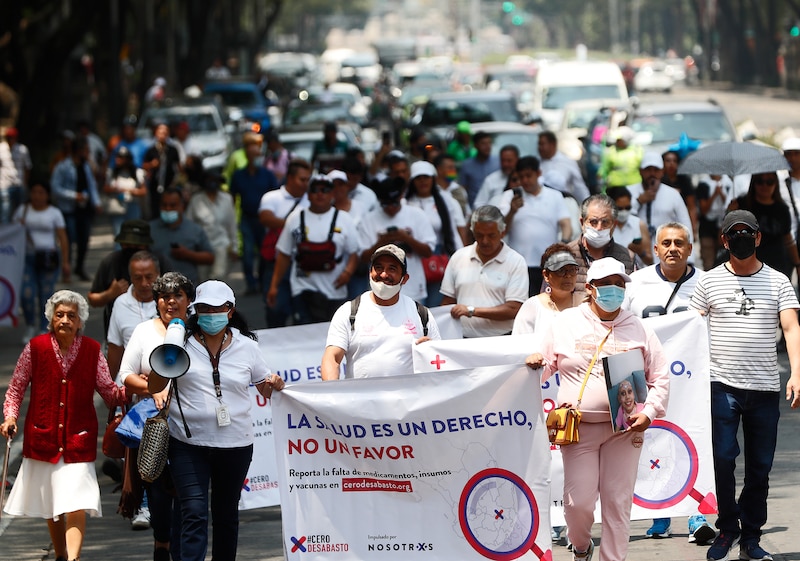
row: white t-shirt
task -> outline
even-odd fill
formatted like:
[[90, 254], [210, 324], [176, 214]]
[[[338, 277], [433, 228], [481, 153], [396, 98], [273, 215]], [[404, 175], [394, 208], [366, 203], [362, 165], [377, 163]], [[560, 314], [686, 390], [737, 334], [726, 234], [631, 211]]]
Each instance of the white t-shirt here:
[[[231, 328], [232, 343], [221, 352], [219, 364], [221, 401], [227, 408], [231, 422], [229, 426], [218, 427], [216, 411], [220, 404], [215, 392], [211, 363], [206, 348], [194, 337], [190, 337], [185, 346], [190, 359], [190, 367], [185, 375], [176, 379], [183, 416], [174, 395], [170, 405], [169, 420], [170, 436], [187, 444], [217, 448], [243, 447], [253, 443], [253, 423], [250, 412], [251, 408], [250, 386], [265, 380], [271, 373], [257, 342], [243, 335], [236, 328]], [[187, 439], [183, 424], [184, 419], [193, 437]]]
[[475, 198], [474, 207], [476, 209], [486, 205], [492, 205], [497, 206], [508, 181], [508, 176], [503, 173], [502, 170], [496, 170], [488, 175], [481, 186], [479, 191]]
[[[347, 302], [337, 310], [331, 321], [325, 346], [334, 346], [345, 350], [346, 362], [345, 378], [379, 377], [414, 373], [412, 347], [418, 339], [424, 336], [423, 326], [415, 302], [410, 298], [401, 294], [398, 302], [391, 306], [379, 306], [373, 300], [371, 290], [361, 294], [360, 301], [353, 328], [350, 323], [351, 303]], [[441, 336], [432, 313], [429, 313], [428, 326], [428, 337], [432, 340], [440, 340]]]
[[566, 180], [566, 192], [574, 197], [579, 205], [590, 196], [590, 192], [584, 181], [577, 163], [560, 151], [556, 151], [555, 155], [549, 160], [542, 159], [540, 162], [540, 170], [544, 174], [550, 171], [555, 171], [561, 174]]
[[[286, 190], [285, 186], [281, 186], [279, 189], [270, 191], [264, 194], [261, 199], [259, 206], [259, 211], [268, 210], [272, 212], [277, 218], [286, 219], [293, 207], [298, 208], [307, 208], [309, 204], [306, 193], [299, 199], [294, 197]], [[269, 231], [269, 227], [265, 230]]]
[[221, 191], [216, 194], [216, 200], [212, 201], [205, 192], [199, 192], [192, 196], [186, 211], [186, 217], [202, 227], [214, 249], [232, 249], [236, 247], [238, 235], [236, 216], [232, 197], [229, 193]]
[[551, 307], [543, 303], [542, 298], [545, 295], [539, 294], [529, 298], [523, 303], [516, 316], [513, 324], [512, 335], [543, 333], [549, 328], [553, 319], [559, 312]]
[[62, 213], [58, 208], [51, 205], [40, 211], [34, 210], [31, 205], [22, 205], [15, 210], [13, 221], [22, 224], [24, 215], [24, 225], [26, 229], [26, 253], [32, 253], [38, 250], [49, 250], [56, 249], [56, 230], [65, 228], [65, 221]]
[[107, 342], [122, 347], [126, 347], [136, 327], [143, 322], [155, 318], [157, 314], [156, 302], [152, 300], [148, 302], [140, 302], [133, 295], [133, 285], [131, 285], [126, 292], [115, 300], [110, 318], [107, 338]]
[[[389, 227], [407, 230], [416, 240], [429, 246], [433, 252], [437, 240], [436, 235], [426, 214], [421, 209], [404, 204], [395, 216], [390, 216], [380, 207], [366, 215], [358, 226], [359, 236], [359, 246], [362, 251], [373, 246], [376, 242], [379, 234], [386, 232]], [[424, 301], [427, 297], [426, 280], [421, 258], [415, 253], [406, 253], [409, 279], [402, 289], [403, 294], [416, 301]]]
[[627, 248], [633, 240], [642, 238], [641, 227], [641, 220], [636, 216], [631, 214], [625, 223], [617, 223], [617, 224], [613, 232], [613, 241], [618, 244]]
[[118, 377], [118, 381], [123, 384], [129, 375], [150, 374], [151, 370], [149, 361], [150, 355], [155, 348], [163, 344], [166, 330], [160, 318], [139, 323], [134, 329], [126, 345], [121, 361]]
[[351, 200], [350, 203], [351, 204], [350, 208], [347, 212], [352, 219], [355, 225], [357, 226], [363, 218], [369, 211], [366, 205], [362, 202], [358, 200]]
[[[559, 241], [559, 220], [571, 218], [561, 193], [548, 187], [542, 187], [538, 195], [533, 195], [524, 190], [523, 197], [524, 204], [516, 213], [507, 232], [506, 239], [511, 247], [524, 257], [529, 268], [540, 268], [542, 255], [549, 246]], [[505, 216], [509, 213], [511, 201], [514, 195], [513, 191], [504, 191], [498, 207]]]
[[301, 212], [305, 218], [306, 240], [313, 242], [323, 242], [327, 240], [336, 209], [332, 207], [324, 214], [317, 214], [307, 209], [297, 209], [289, 215], [276, 245], [277, 250], [292, 257], [292, 263], [290, 280], [292, 295], [296, 296], [305, 291], [321, 293], [330, 299], [343, 299], [347, 297], [347, 284], [335, 289], [334, 283], [346, 266], [350, 255], [358, 252], [358, 233], [356, 227], [348, 213], [339, 211], [336, 217], [334, 233], [332, 240], [336, 246], [336, 263], [330, 271], [302, 272], [294, 259], [297, 252], [297, 245], [302, 239], [300, 228]]
[[371, 212], [380, 206], [376, 195], [374, 191], [368, 187], [360, 183], [351, 191], [350, 191], [348, 195], [350, 199], [357, 201], [365, 206], [368, 212]]
[[[690, 230], [690, 242], [693, 242], [692, 232], [693, 228], [688, 210], [679, 192], [675, 189], [662, 183], [657, 190], [654, 200], [650, 203], [639, 205], [638, 198], [644, 191], [642, 184], [638, 183], [627, 187], [631, 194], [632, 209], [631, 213], [637, 215], [648, 227], [651, 233], [651, 238], [655, 239], [654, 232], [661, 225], [673, 221], [684, 225]], [[648, 216], [648, 206], [650, 207]]]
[[788, 278], [782, 273], [764, 264], [758, 272], [747, 276], [737, 276], [722, 264], [705, 273], [696, 286], [690, 302], [692, 308], [706, 312], [708, 318], [710, 350], [710, 379], [741, 389], [778, 392], [781, 388], [775, 336], [779, 321], [779, 315], [783, 310], [800, 308], [796, 295]]
[[[527, 266], [523, 257], [504, 243], [499, 254], [484, 264], [476, 253], [476, 244], [465, 247], [452, 255], [445, 272], [440, 291], [444, 295], [455, 298], [458, 304], [469, 305], [477, 307], [494, 307], [509, 301], [524, 302], [528, 297], [528, 281]], [[460, 317], [464, 337], [479, 337], [503, 335], [511, 332], [514, 320], [494, 320], [478, 317]]]
[[698, 281], [704, 273], [691, 266], [689, 276], [681, 284], [666, 310], [665, 306], [669, 300], [677, 283], [668, 281], [661, 272], [660, 265], [652, 265], [631, 273], [631, 282], [626, 285], [623, 309], [629, 310], [639, 317], [643, 318], [679, 312], [689, 309], [689, 302]]
[[[406, 201], [409, 206], [419, 208], [424, 211], [430, 222], [436, 235], [437, 241], [437, 245], [443, 244], [442, 227], [442, 222], [433, 196], [423, 198], [418, 196]], [[464, 215], [459, 204], [447, 193], [440, 190], [441, 196], [447, 206], [450, 218], [450, 224], [456, 251], [464, 246], [457, 228], [466, 226]]]

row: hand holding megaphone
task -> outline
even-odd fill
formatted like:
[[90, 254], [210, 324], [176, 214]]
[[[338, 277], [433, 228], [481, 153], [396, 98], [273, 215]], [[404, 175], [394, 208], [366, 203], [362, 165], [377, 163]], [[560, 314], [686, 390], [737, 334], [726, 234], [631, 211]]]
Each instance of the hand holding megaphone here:
[[170, 379], [178, 378], [187, 372], [190, 365], [189, 354], [184, 350], [186, 328], [184, 323], [181, 319], [175, 318], [168, 325], [163, 344], [154, 349], [149, 358], [150, 367], [152, 371], [148, 378], [148, 391], [152, 394], [162, 391], [167, 385]]

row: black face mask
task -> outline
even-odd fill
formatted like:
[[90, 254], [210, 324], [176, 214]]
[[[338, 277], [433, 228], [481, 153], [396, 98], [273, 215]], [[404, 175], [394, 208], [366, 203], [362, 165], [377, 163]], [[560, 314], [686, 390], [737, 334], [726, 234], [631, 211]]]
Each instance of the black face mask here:
[[731, 254], [739, 260], [743, 260], [748, 258], [754, 254], [756, 249], [756, 239], [748, 236], [736, 236], [728, 239], [728, 247]]

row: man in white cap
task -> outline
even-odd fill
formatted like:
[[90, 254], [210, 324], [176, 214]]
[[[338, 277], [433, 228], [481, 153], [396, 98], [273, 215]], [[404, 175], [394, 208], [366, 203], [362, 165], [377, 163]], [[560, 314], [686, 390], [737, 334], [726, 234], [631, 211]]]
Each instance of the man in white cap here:
[[341, 362], [346, 357], [345, 378], [378, 377], [413, 373], [412, 345], [441, 338], [436, 322], [429, 310], [399, 292], [409, 278], [405, 252], [395, 244], [388, 244], [375, 250], [371, 257], [369, 274], [371, 290], [344, 304], [336, 311], [331, 322], [321, 366], [322, 380], [339, 380]]
[[641, 183], [627, 186], [632, 196], [632, 213], [640, 218], [647, 226], [652, 239], [655, 239], [656, 229], [662, 224], [673, 221], [683, 224], [692, 232], [692, 224], [690, 216], [685, 204], [679, 192], [661, 182], [663, 175], [663, 160], [661, 155], [653, 151], [648, 151], [643, 155], [640, 166]]
[[[705, 273], [698, 282], [690, 300], [690, 307], [707, 316], [709, 329], [712, 437], [718, 516], [716, 525], [720, 532], [705, 556], [711, 561], [727, 560], [731, 549], [740, 544], [739, 559], [769, 561], [774, 558], [759, 545], [763, 526], [768, 519], [767, 508], [769, 481], [776, 445], [781, 396], [781, 376], [778, 368], [775, 329], [780, 325], [785, 338], [790, 367], [789, 377], [785, 387], [785, 397], [793, 409], [800, 406], [800, 327], [797, 314], [800, 304], [787, 277], [759, 260], [755, 249], [761, 242], [759, 223], [751, 211], [735, 210], [726, 215], [722, 223], [723, 243], [730, 253], [730, 260]], [[744, 471], [747, 475], [737, 499], [736, 467], [740, 449], [737, 437], [741, 423], [744, 440]]]

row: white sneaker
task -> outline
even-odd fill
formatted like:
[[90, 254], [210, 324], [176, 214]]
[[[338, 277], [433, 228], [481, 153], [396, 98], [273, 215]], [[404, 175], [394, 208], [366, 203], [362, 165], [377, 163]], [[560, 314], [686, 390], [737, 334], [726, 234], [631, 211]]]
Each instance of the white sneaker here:
[[33, 338], [37, 335], [37, 330], [35, 326], [27, 326], [24, 335], [22, 339], [22, 344], [26, 344]]
[[145, 507], [140, 509], [132, 520], [131, 525], [133, 530], [145, 530], [150, 528], [150, 515], [149, 508]]

